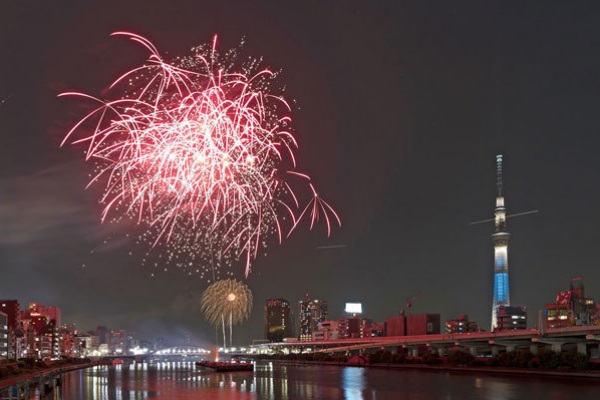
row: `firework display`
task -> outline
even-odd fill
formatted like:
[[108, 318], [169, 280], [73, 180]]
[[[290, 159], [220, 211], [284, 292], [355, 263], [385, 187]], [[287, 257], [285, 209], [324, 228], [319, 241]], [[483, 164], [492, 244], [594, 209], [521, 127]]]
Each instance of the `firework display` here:
[[324, 221], [328, 236], [334, 224], [341, 225], [338, 215], [317, 193], [308, 175], [297, 170], [296, 157], [297, 142], [291, 129], [291, 108], [277, 88], [277, 73], [259, 67], [262, 61], [250, 58], [240, 64], [239, 48], [221, 54], [216, 48], [217, 38], [210, 45], [192, 48], [192, 55], [166, 61], [150, 41], [133, 33], [117, 32], [112, 35], [127, 37], [143, 46], [151, 53], [146, 63], [127, 72], [114, 81], [107, 92], [114, 98], [102, 99], [79, 92], [63, 92], [60, 96], [78, 96], [99, 105], [77, 122], [65, 137], [62, 144], [70, 143], [86, 147], [86, 161], [92, 161], [96, 169], [89, 183], [103, 185], [104, 191], [100, 201], [103, 206], [102, 220], [115, 221], [125, 217], [136, 221], [144, 230], [139, 239], [151, 249], [159, 248], [166, 253], [163, 262], [176, 264], [202, 276], [211, 270], [213, 280], [218, 278], [221, 266], [242, 258], [247, 277], [253, 261], [272, 237], [281, 242], [307, 217], [311, 229], [320, 220]]
[[201, 311], [209, 323], [216, 328], [222, 327], [223, 339], [223, 346], [226, 347], [227, 339], [227, 331], [229, 331], [229, 336], [230, 346], [232, 346], [233, 336], [233, 326], [238, 324], [249, 318], [252, 307], [252, 294], [249, 288], [241, 282], [231, 279], [223, 279], [212, 284], [202, 293], [200, 303]]
[[224, 318], [229, 325], [234, 326], [244, 321], [249, 317], [252, 307], [252, 294], [249, 288], [242, 282], [232, 279], [224, 279], [211, 284], [203, 293], [200, 300], [201, 310], [206, 319], [212, 326], [217, 327], [221, 326]]

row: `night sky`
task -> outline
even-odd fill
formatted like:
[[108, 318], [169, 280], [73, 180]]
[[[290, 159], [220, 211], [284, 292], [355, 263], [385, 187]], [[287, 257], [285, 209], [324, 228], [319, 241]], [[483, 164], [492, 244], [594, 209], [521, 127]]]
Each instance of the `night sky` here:
[[[493, 217], [495, 193], [495, 154], [504, 153], [506, 202], [510, 214], [536, 209], [539, 213], [508, 220], [511, 304], [528, 306], [529, 326], [536, 326], [538, 310], [555, 298], [556, 291], [567, 289], [572, 276], [583, 276], [587, 294], [600, 301], [600, 271], [596, 258], [600, 233], [600, 166], [597, 154], [600, 142], [600, 2], [531, 1], [527, 2], [369, 1], [223, 1], [144, 1], [85, 2], [43, 1], [3, 2], [0, 11], [0, 101], [0, 184], [0, 299], [18, 299], [24, 307], [32, 300], [61, 308], [64, 322], [75, 322], [82, 331], [99, 325], [134, 330], [147, 337], [165, 336], [175, 343], [186, 331], [200, 344], [212, 342], [215, 333], [199, 314], [198, 298], [208, 283], [172, 268], [163, 273], [141, 264], [143, 250], [111, 224], [100, 224], [99, 189], [84, 190], [91, 165], [85, 164], [81, 147], [58, 147], [69, 128], [84, 113], [78, 101], [56, 97], [65, 90], [78, 90], [98, 96], [121, 73], [144, 62], [147, 52], [125, 39], [108, 37], [113, 31], [128, 30], [148, 37], [167, 55], [187, 55], [190, 47], [209, 42], [218, 33], [221, 49], [236, 47], [245, 38], [244, 56], [264, 56], [265, 65], [282, 70], [288, 96], [297, 102], [293, 117], [300, 168], [312, 176], [321, 193], [338, 211], [344, 224], [328, 239], [322, 225], [310, 232], [306, 224], [280, 246], [273, 245], [255, 263], [247, 284], [255, 294], [252, 318], [234, 331], [234, 342], [241, 344], [263, 336], [263, 306], [268, 297], [285, 297], [295, 306], [304, 294], [329, 301], [330, 318], [340, 318], [345, 302], [362, 302], [365, 316], [381, 321], [405, 308], [406, 299], [420, 292], [411, 313], [441, 313], [442, 321], [466, 313], [488, 330], [491, 316], [493, 268], [492, 223], [469, 226], [472, 221]], [[345, 244], [344, 248], [322, 249], [318, 246]], [[243, 264], [238, 264], [236, 278], [243, 279]]]

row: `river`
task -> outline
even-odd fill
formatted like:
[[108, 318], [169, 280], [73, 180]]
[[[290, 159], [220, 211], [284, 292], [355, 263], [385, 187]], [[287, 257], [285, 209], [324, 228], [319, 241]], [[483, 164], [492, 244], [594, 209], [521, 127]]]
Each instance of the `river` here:
[[504, 400], [517, 399], [570, 400], [600, 400], [600, 380], [536, 377], [524, 377], [451, 373], [410, 370], [393, 370], [330, 366], [302, 366], [280, 365], [267, 362], [257, 362], [254, 372], [220, 373], [197, 370], [192, 363], [179, 363], [136, 364], [117, 366], [100, 366], [70, 372], [63, 375], [61, 385], [51, 394], [44, 396], [34, 393], [30, 399], [79, 400], [126, 400], [257, 399], [289, 400], [302, 399], [397, 400], [455, 400], [478, 399]]

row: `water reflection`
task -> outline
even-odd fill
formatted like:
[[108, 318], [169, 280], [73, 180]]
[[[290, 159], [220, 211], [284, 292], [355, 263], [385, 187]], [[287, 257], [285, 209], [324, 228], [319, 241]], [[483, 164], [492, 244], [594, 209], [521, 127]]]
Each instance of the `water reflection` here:
[[[43, 397], [36, 391], [31, 400], [66, 400], [75, 399], [98, 400], [159, 400], [224, 399], [293, 400], [298, 399], [399, 400], [422, 400], [495, 399], [510, 400], [543, 398], [547, 400], [597, 400], [600, 389], [600, 380], [594, 381], [560, 379], [465, 375], [407, 370], [384, 370], [355, 367], [288, 365], [279, 365], [265, 362], [256, 364], [254, 372], [218, 373], [197, 370], [193, 363], [171, 363], [148, 364], [140, 363], [125, 364], [121, 366], [100, 366], [64, 374], [62, 378], [62, 384], [51, 396]], [[0, 399], [5, 394], [0, 389]]]
[[364, 399], [362, 391], [366, 388], [364, 372], [365, 372], [365, 368], [344, 368], [342, 374], [342, 386], [344, 393], [345, 399], [352, 400], [362, 400]]
[[61, 389], [62, 399], [117, 400], [176, 399], [188, 399], [197, 398], [200, 390], [202, 394], [216, 399], [254, 399], [254, 377], [252, 373], [212, 373], [196, 370], [193, 363], [180, 363], [159, 363], [152, 365], [136, 363], [131, 365], [117, 366], [102, 366], [94, 367], [84, 371], [76, 371], [65, 375]]

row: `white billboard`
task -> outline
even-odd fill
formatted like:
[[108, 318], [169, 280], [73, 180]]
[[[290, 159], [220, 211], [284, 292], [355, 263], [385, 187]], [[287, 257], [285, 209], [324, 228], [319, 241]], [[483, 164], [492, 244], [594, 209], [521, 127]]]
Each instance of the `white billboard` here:
[[351, 314], [358, 314], [362, 313], [362, 304], [360, 303], [345, 303], [345, 312]]

